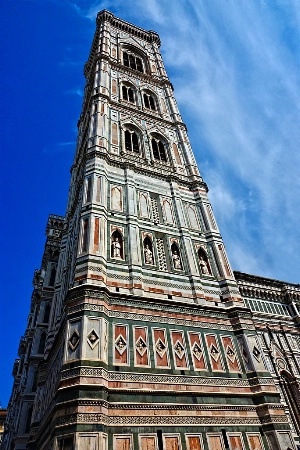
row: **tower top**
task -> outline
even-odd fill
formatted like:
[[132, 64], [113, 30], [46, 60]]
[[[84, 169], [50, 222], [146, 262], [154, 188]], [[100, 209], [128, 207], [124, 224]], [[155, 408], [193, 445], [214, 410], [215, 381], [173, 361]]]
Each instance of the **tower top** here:
[[106, 21], [110, 22], [114, 27], [120, 29], [118, 30], [124, 31], [136, 36], [136, 37], [141, 38], [149, 42], [155, 42], [160, 47], [161, 42], [158, 34], [154, 31], [150, 30], [148, 31], [121, 19], [115, 16], [109, 11], [104, 9], [98, 13], [96, 22], [97, 26]]

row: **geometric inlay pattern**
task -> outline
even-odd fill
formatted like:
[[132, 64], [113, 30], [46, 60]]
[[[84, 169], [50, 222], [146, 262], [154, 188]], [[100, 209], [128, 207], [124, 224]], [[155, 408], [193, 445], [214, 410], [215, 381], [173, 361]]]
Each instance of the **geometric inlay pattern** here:
[[176, 355], [177, 355], [179, 359], [182, 359], [185, 353], [184, 351], [184, 347], [183, 346], [179, 340], [177, 340], [174, 346], [174, 351]]
[[77, 347], [79, 343], [80, 338], [79, 334], [77, 330], [74, 330], [70, 338], [69, 339], [68, 344], [72, 351], [74, 351]]
[[160, 338], [159, 337], [155, 344], [155, 349], [158, 354], [161, 358], [163, 357], [166, 351], [166, 346]]
[[220, 357], [220, 353], [218, 349], [212, 344], [211, 343], [210, 349], [210, 353], [211, 357], [216, 361], [214, 362], [218, 362], [218, 361]]
[[137, 339], [136, 344], [136, 351], [141, 355], [139, 356], [143, 356], [147, 350], [147, 345], [141, 336]]
[[115, 342], [115, 347], [121, 356], [124, 353], [127, 347], [127, 344], [125, 340], [121, 334], [117, 337], [117, 338]]
[[96, 345], [97, 345], [99, 341], [99, 337], [97, 333], [93, 328], [88, 335], [87, 337], [87, 341], [91, 348], [92, 349], [94, 349]]
[[254, 345], [252, 352], [253, 356], [255, 357], [258, 362], [260, 362], [261, 358], [261, 353], [257, 347], [255, 346]]
[[230, 360], [233, 364], [236, 358], [235, 354], [232, 348], [228, 345], [227, 344], [226, 353], [226, 354], [229, 360]]
[[200, 346], [197, 342], [195, 342], [192, 347], [192, 352], [195, 357], [199, 362], [203, 354], [203, 352]]

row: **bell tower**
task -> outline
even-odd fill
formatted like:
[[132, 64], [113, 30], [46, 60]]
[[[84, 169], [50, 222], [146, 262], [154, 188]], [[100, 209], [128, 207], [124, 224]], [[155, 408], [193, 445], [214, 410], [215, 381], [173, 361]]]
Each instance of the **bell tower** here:
[[208, 189], [199, 172], [160, 52], [160, 40], [158, 35], [121, 20], [105, 10], [98, 14], [96, 31], [88, 60], [84, 69], [86, 82], [82, 112], [79, 119], [77, 148], [71, 172], [71, 183], [55, 281], [55, 289], [47, 334], [44, 359], [39, 366], [37, 386], [28, 441], [30, 449], [89, 450], [226, 450], [279, 450], [290, 429], [278, 392], [265, 363], [250, 311], [241, 298], [207, 194]]
[[67, 217], [68, 227], [75, 227], [79, 240], [68, 241], [67, 259], [73, 258], [68, 267], [70, 288], [87, 284], [105, 288], [113, 298], [116, 293], [166, 302], [170, 300], [194, 304], [229, 302], [240, 302], [239, 294], [212, 211], [207, 195], [207, 187], [199, 173], [187, 135], [186, 127], [182, 121], [173, 92], [173, 88], [167, 76], [159, 50], [160, 40], [155, 32], [147, 32], [118, 19], [105, 10], [97, 17], [97, 29], [88, 61], [85, 66], [86, 86], [82, 113], [78, 124], [79, 132], [77, 151], [72, 169], [72, 180]]

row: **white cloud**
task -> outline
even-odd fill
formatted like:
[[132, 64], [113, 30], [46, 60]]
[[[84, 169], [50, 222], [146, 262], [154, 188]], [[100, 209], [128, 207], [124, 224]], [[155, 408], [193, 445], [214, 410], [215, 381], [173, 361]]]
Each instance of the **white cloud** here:
[[299, 178], [300, 166], [300, 107], [300, 46], [300, 13], [298, 1], [253, 2], [249, 0], [221, 2], [217, 0], [205, 2], [155, 0], [123, 2], [119, 0], [93, 2], [86, 6], [86, 2], [78, 0], [76, 4], [83, 16], [93, 20], [100, 9], [109, 9], [116, 15], [147, 29], [154, 29], [159, 32], [162, 42], [162, 51], [167, 70], [175, 87], [175, 94], [187, 125], [201, 172], [210, 189], [210, 196], [233, 267], [240, 270], [258, 270], [258, 274], [282, 278], [296, 282], [298, 277], [299, 257], [294, 244], [300, 241], [299, 212], [300, 184]]

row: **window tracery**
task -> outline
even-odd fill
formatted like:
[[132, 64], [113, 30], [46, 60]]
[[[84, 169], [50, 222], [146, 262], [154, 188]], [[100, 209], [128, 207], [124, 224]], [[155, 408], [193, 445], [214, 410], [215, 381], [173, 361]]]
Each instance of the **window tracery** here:
[[125, 85], [122, 85], [122, 96], [123, 100], [125, 100], [129, 102], [134, 103], [134, 93], [133, 89], [129, 86]]
[[144, 92], [143, 95], [143, 99], [144, 107], [148, 109], [150, 109], [154, 111], [156, 110], [156, 106], [155, 101], [153, 95], [149, 92]]
[[129, 51], [123, 51], [123, 62], [124, 66], [128, 67], [134, 70], [136, 70], [142, 73], [144, 72], [142, 59]]
[[140, 145], [139, 141], [138, 134], [133, 130], [126, 129], [124, 133], [125, 141], [125, 150], [134, 152], [139, 153], [140, 151]]
[[166, 154], [166, 151], [164, 143], [160, 140], [156, 138], [152, 138], [151, 142], [152, 150], [153, 155], [154, 159], [167, 162]]

